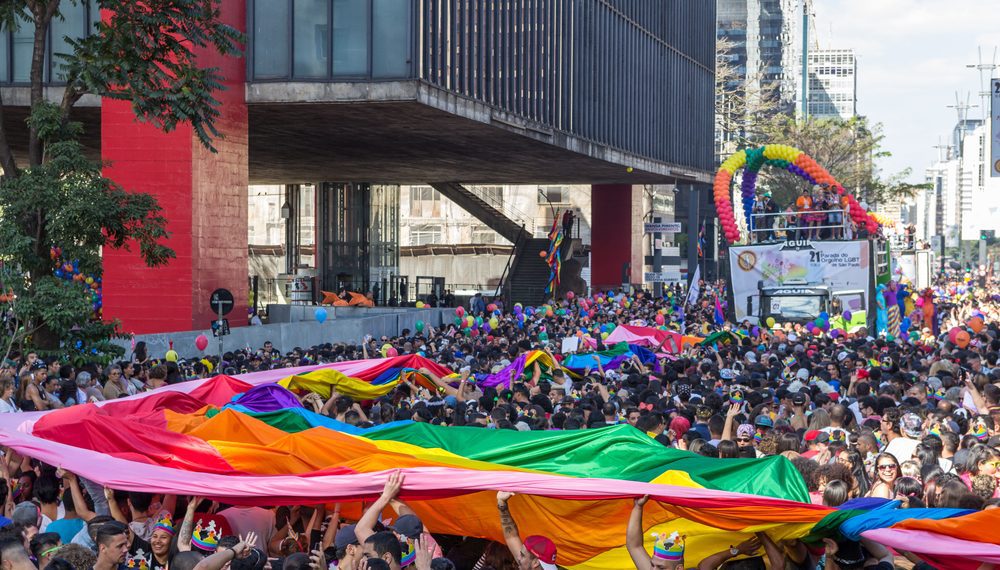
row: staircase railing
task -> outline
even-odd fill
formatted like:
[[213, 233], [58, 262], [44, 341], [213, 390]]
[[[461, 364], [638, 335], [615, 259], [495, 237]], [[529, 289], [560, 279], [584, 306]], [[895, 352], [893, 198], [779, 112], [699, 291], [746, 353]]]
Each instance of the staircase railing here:
[[494, 297], [500, 297], [504, 288], [506, 279], [512, 268], [512, 264], [515, 258], [518, 249], [522, 243], [527, 239], [529, 234], [526, 233], [524, 224], [522, 224], [521, 229], [509, 255], [495, 292]]
[[480, 186], [471, 185], [465, 187], [478, 198], [488, 205], [500, 212], [509, 219], [521, 224], [523, 229], [531, 235], [534, 235], [535, 228], [534, 217], [512, 206], [506, 201], [501, 198], [499, 200], [489, 193], [485, 192]]

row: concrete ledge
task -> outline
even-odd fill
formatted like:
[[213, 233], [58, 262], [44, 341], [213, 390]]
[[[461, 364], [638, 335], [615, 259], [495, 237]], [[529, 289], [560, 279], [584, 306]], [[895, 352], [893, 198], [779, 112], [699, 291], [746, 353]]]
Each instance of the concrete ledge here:
[[[233, 327], [230, 335], [223, 338], [223, 352], [249, 347], [255, 350], [262, 347], [265, 341], [271, 341], [277, 349], [285, 353], [297, 346], [304, 348], [324, 343], [350, 343], [359, 344], [365, 335], [370, 334], [376, 338], [383, 336], [397, 336], [404, 327], [414, 331], [418, 320], [437, 328], [445, 323], [451, 324], [455, 308], [424, 309], [379, 307], [371, 309], [352, 307], [328, 307], [328, 319], [323, 324], [317, 323], [314, 316], [315, 306], [283, 305], [278, 307], [287, 307], [286, 315], [292, 321], [256, 326]], [[136, 335], [135, 342], [145, 341], [150, 358], [163, 358], [172, 340], [174, 348], [183, 359], [218, 354], [218, 340], [213, 337], [210, 329], [189, 331]], [[209, 339], [209, 346], [205, 352], [197, 351], [195, 340], [199, 334], [205, 334]], [[131, 340], [119, 339], [114, 342], [126, 349], [126, 358], [131, 357]]]
[[413, 101], [417, 99], [417, 81], [387, 81], [385, 82], [300, 82], [246, 83], [246, 100], [248, 104], [277, 103], [319, 103], [386, 102]]
[[[26, 107], [30, 106], [30, 87], [26, 86], [5, 86], [0, 89], [0, 96], [2, 96], [4, 106], [9, 107], [15, 106]], [[55, 86], [47, 86], [43, 88], [43, 96], [49, 101], [55, 103], [61, 103], [66, 88]], [[101, 107], [101, 98], [94, 95], [84, 95], [74, 106], [75, 108], [86, 107]]]

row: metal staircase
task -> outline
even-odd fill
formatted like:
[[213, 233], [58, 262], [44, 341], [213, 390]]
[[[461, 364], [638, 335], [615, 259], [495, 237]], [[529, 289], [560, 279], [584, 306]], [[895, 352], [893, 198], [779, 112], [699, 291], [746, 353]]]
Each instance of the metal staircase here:
[[497, 291], [504, 296], [508, 306], [518, 302], [528, 306], [538, 306], [546, 301], [545, 288], [548, 282], [550, 269], [538, 252], [548, 249], [548, 238], [533, 238], [534, 221], [531, 217], [504, 204], [488, 202], [485, 196], [459, 183], [449, 182], [429, 183], [433, 188], [458, 205], [513, 244], [513, 250], [501, 278]]
[[430, 183], [430, 186], [465, 210], [513, 244], [530, 237], [533, 230], [533, 220], [522, 214], [515, 212], [501, 204], [492, 204], [487, 202], [483, 196], [459, 183], [451, 182]]

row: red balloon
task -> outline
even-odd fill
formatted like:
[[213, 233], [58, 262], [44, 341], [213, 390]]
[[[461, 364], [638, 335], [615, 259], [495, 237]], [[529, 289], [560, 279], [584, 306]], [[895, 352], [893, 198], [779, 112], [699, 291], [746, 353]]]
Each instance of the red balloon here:
[[948, 331], [948, 337], [952, 343], [956, 343], [958, 333], [962, 332], [962, 329], [959, 327], [954, 327]]
[[198, 350], [203, 351], [206, 349], [209, 343], [207, 336], [203, 334], [201, 334], [196, 337], [195, 341], [195, 345]]
[[963, 349], [967, 347], [971, 339], [970, 335], [967, 331], [961, 330], [956, 336], [955, 343], [958, 347]]

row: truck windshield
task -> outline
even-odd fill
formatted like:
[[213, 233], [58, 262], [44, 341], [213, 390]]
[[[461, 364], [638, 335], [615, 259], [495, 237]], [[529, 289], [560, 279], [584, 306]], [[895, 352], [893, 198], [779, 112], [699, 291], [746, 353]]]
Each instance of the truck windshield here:
[[818, 317], [821, 311], [820, 305], [821, 301], [821, 296], [782, 296], [770, 298], [770, 312], [772, 315], [779, 316], [786, 318], [803, 318], [812, 319]]

